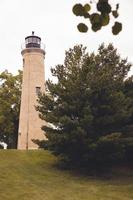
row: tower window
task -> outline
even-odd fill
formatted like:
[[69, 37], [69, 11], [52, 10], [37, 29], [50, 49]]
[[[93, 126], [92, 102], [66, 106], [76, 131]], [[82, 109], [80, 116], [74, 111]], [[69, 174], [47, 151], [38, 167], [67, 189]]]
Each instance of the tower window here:
[[36, 87], [36, 95], [38, 96], [39, 95], [41, 91], [41, 87]]
[[25, 64], [25, 59], [23, 57], [23, 68]]

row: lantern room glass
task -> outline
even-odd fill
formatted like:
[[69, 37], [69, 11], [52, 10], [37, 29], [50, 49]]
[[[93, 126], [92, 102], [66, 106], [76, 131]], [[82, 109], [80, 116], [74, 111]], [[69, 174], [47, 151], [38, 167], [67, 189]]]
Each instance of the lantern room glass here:
[[41, 44], [41, 38], [37, 36], [36, 37], [33, 33], [32, 35], [25, 38], [26, 49], [27, 48], [40, 48]]

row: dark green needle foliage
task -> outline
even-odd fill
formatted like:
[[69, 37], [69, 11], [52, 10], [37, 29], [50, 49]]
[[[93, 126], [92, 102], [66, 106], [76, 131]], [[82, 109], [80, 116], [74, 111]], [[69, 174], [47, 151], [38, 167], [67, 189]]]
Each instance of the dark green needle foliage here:
[[[93, 12], [91, 3], [92, 4], [91, 0], [88, 4], [83, 5], [79, 3], [74, 5], [72, 10], [75, 15], [77, 16], [84, 17], [84, 18], [89, 20], [91, 25], [91, 29], [95, 32], [96, 32], [102, 29], [102, 27], [106, 26], [109, 24], [110, 20], [111, 17], [115, 19], [118, 18], [119, 14], [118, 12], [119, 8], [119, 4], [116, 4], [116, 8], [114, 10], [111, 5], [108, 1], [109, 0], [98, 0], [97, 3], [95, 1], [96, 7], [96, 12]], [[115, 35], [119, 34], [119, 33], [122, 29], [122, 24], [119, 22], [115, 22], [113, 26], [112, 27], [112, 33]], [[88, 31], [87, 25], [85, 24], [83, 22], [81, 27], [80, 23], [77, 27], [79, 31], [84, 33]], [[84, 24], [84, 26], [85, 28], [83, 28], [83, 24]]]
[[[52, 75], [58, 79], [56, 83], [48, 80], [46, 84], [47, 88], [47, 93], [39, 96], [39, 105], [37, 109], [40, 113], [40, 117], [48, 123], [47, 126], [41, 127], [46, 133], [48, 140], [43, 143], [41, 141], [41, 148], [44, 144], [44, 149], [49, 149], [53, 154], [58, 155], [61, 159], [74, 166], [78, 167], [85, 166], [89, 167], [109, 165], [126, 160], [127, 150], [131, 153], [133, 145], [133, 134], [127, 134], [127, 129], [131, 129], [131, 125], [133, 125], [133, 110], [132, 97], [133, 93], [131, 89], [133, 82], [126, 78], [131, 66], [126, 59], [121, 59], [115, 48], [111, 44], [106, 47], [103, 45], [100, 46], [96, 55], [94, 53], [90, 54], [86, 53], [86, 48], [81, 45], [73, 46], [75, 47], [66, 51], [64, 63], [63, 65], [58, 65], [54, 68], [51, 69]], [[130, 148], [127, 148], [127, 144], [130, 139]], [[130, 87], [130, 92], [128, 91], [128, 87]], [[128, 160], [131, 160], [131, 155]]]

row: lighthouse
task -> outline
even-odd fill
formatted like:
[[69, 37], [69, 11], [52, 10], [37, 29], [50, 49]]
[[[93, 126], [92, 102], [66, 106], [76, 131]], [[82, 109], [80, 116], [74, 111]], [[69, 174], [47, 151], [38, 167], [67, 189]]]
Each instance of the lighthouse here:
[[40, 37], [34, 35], [34, 32], [31, 33], [33, 34], [25, 38], [25, 42], [24, 47], [23, 47], [21, 52], [23, 60], [23, 70], [22, 91], [21, 97], [20, 116], [19, 120], [18, 141], [18, 149], [38, 149], [38, 145], [37, 145], [32, 141], [33, 139], [44, 140], [45, 138], [44, 132], [41, 130], [42, 124], [43, 126], [45, 122], [40, 119], [39, 116], [38, 112], [36, 111], [35, 106], [37, 105], [37, 101], [38, 95], [41, 92], [45, 92], [45, 87], [44, 82], [45, 84], [44, 73], [44, 65], [45, 51], [42, 45]]

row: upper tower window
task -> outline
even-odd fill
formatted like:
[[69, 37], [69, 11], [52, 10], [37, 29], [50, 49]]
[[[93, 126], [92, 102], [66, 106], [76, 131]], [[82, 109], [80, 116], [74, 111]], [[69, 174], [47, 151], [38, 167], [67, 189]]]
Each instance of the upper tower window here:
[[23, 57], [23, 68], [25, 64], [25, 59]]

